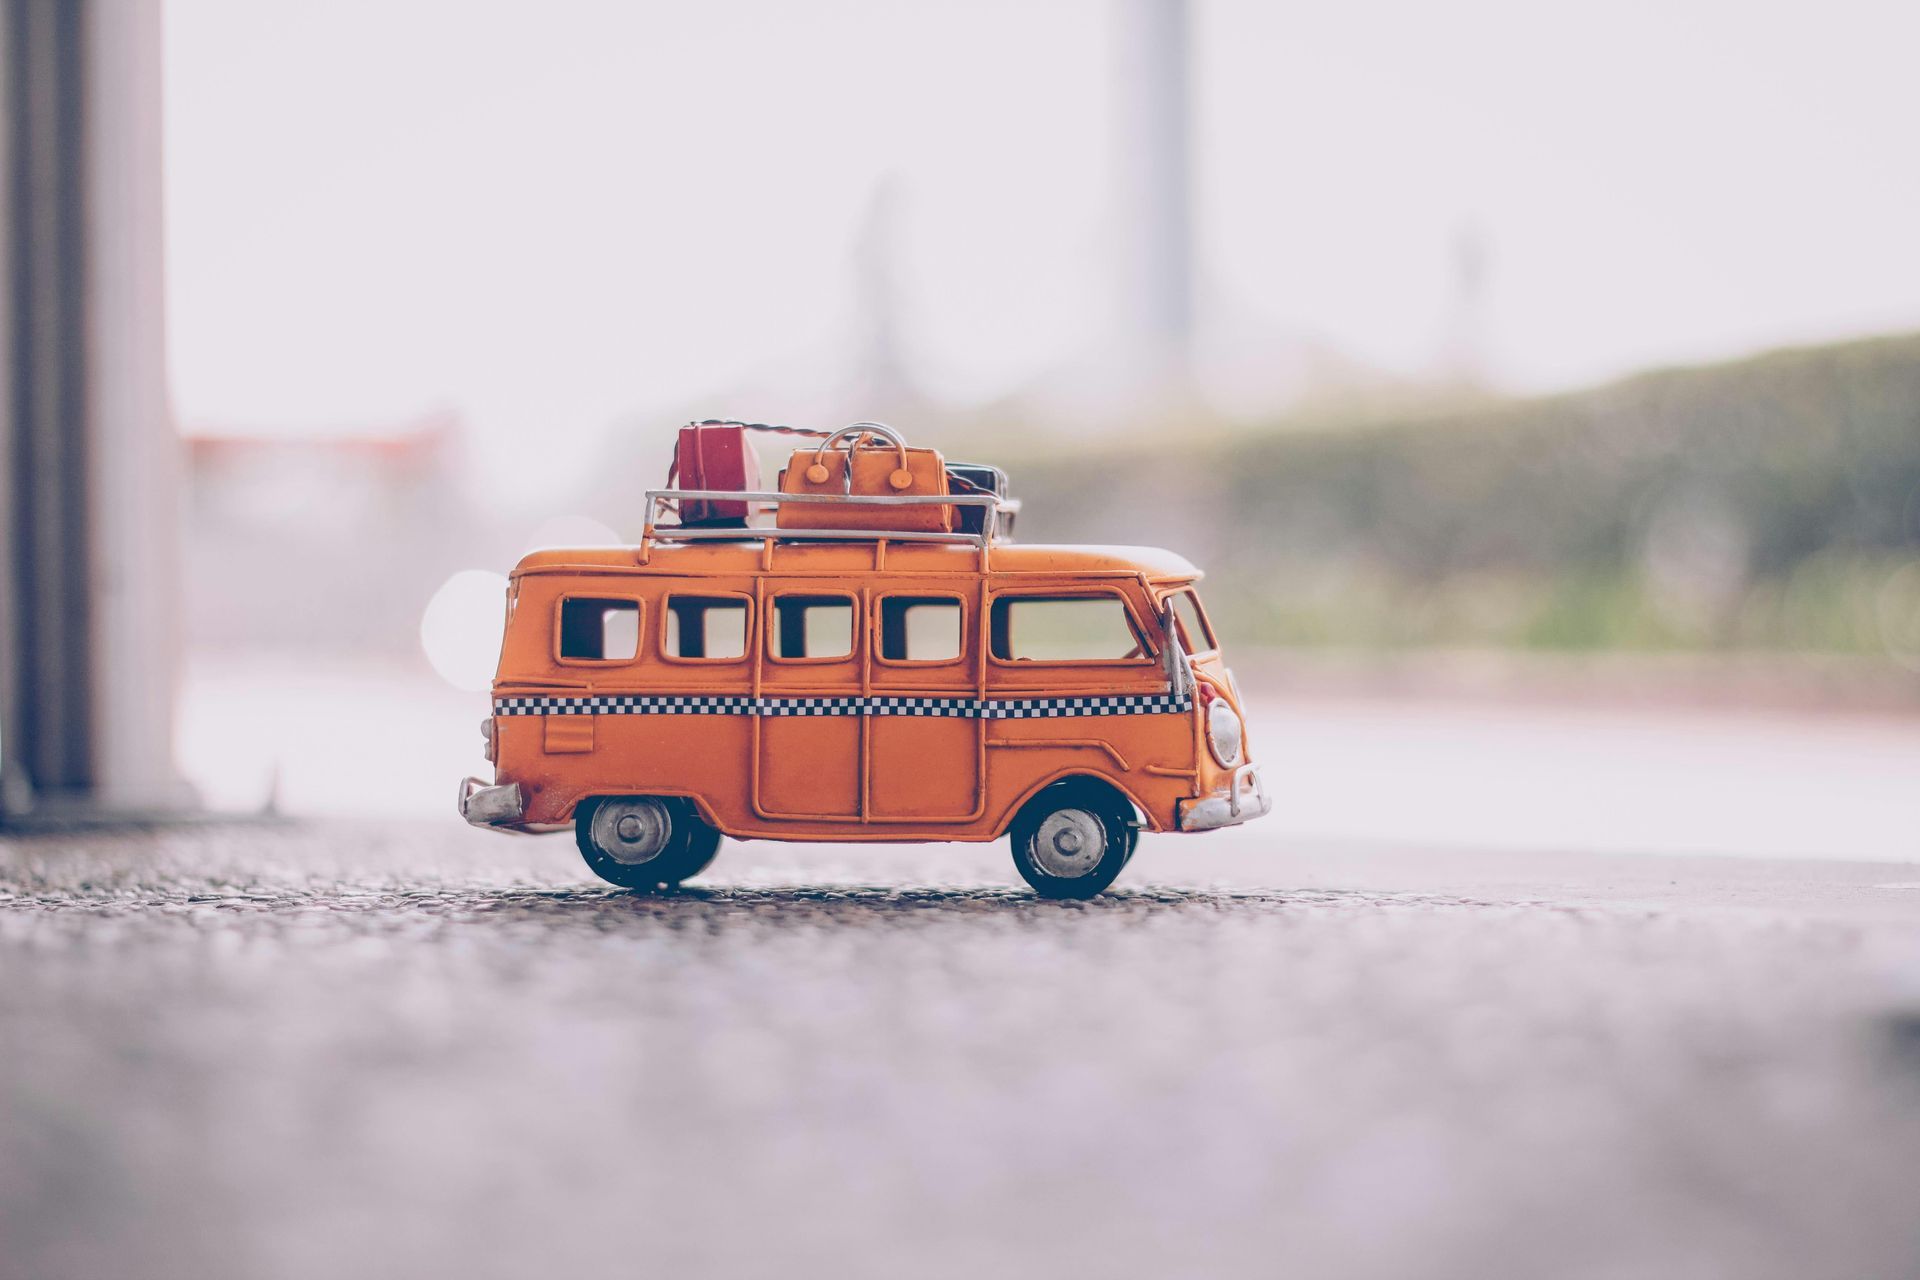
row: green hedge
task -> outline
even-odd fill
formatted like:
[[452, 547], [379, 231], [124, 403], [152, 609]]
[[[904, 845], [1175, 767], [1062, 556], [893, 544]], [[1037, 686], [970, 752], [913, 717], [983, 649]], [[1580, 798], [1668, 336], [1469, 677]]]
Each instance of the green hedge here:
[[1024, 540], [1147, 542], [1182, 550], [1210, 571], [1212, 608], [1249, 640], [1338, 645], [1490, 644], [1558, 648], [1753, 648], [1843, 652], [1903, 651], [1920, 604], [1920, 336], [1780, 352], [1729, 365], [1653, 372], [1583, 393], [1450, 410], [1430, 417], [1279, 424], [1240, 434], [1167, 432], [1152, 438], [1007, 460], [1026, 504]]

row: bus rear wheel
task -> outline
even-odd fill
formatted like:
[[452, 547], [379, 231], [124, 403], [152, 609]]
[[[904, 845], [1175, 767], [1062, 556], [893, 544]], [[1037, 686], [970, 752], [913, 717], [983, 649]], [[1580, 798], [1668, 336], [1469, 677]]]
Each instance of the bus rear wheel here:
[[670, 797], [608, 796], [582, 800], [575, 812], [576, 842], [590, 870], [605, 881], [624, 888], [647, 891], [673, 886], [705, 869], [717, 855], [721, 834], [702, 819], [691, 801]]
[[1089, 899], [1107, 889], [1131, 858], [1139, 835], [1131, 803], [1107, 786], [1089, 779], [1068, 779], [1043, 789], [1019, 812], [1010, 829], [1013, 858], [1019, 874], [1042, 897], [1061, 899]]

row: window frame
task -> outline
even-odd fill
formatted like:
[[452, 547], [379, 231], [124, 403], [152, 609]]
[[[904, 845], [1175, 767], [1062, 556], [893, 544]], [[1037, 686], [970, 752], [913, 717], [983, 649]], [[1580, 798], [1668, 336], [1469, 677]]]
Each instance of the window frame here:
[[[881, 589], [874, 593], [870, 623], [871, 634], [869, 651], [875, 663], [886, 667], [926, 669], [954, 665], [968, 660], [971, 623], [970, 597], [961, 591], [941, 588], [918, 589], [912, 588]], [[959, 640], [956, 654], [950, 658], [933, 659], [885, 658], [882, 609], [888, 599], [908, 599], [926, 602], [952, 600], [957, 604], [960, 616]]]
[[[695, 666], [734, 664], [752, 660], [757, 640], [753, 594], [746, 592], [712, 588], [685, 591], [669, 590], [661, 594], [660, 619], [657, 654], [662, 662]], [[667, 630], [673, 615], [672, 603], [675, 598], [711, 600], [739, 600], [746, 610], [743, 622], [743, 653], [732, 657], [684, 657], [672, 653], [667, 642]]]
[[[1170, 607], [1175, 596], [1186, 595], [1192, 604], [1206, 634], [1203, 638], [1212, 641], [1206, 648], [1188, 650], [1190, 656], [1196, 657], [1213, 655], [1221, 651], [1216, 629], [1194, 585], [1190, 583], [1184, 586], [1168, 590], [1161, 599]], [[1183, 644], [1188, 641], [1185, 624], [1176, 611], [1174, 617]]]
[[[816, 666], [842, 664], [860, 661], [864, 629], [860, 626], [861, 600], [857, 593], [844, 589], [818, 589], [796, 586], [769, 593], [766, 598], [768, 607], [761, 625], [764, 657], [768, 662], [785, 666]], [[777, 631], [780, 619], [778, 601], [783, 598], [797, 598], [845, 601], [849, 612], [850, 650], [846, 653], [829, 656], [783, 657], [777, 653]], [[727, 661], [723, 659], [679, 659], [683, 661]]]
[[[1015, 670], [1029, 670], [1045, 667], [1087, 667], [1132, 669], [1155, 666], [1159, 663], [1161, 650], [1154, 642], [1153, 635], [1157, 628], [1150, 630], [1144, 624], [1131, 597], [1118, 587], [1044, 587], [1034, 586], [990, 591], [987, 603], [987, 624], [984, 629], [987, 660], [994, 666]], [[1063, 600], [1079, 598], [1114, 598], [1121, 603], [1127, 622], [1144, 653], [1138, 658], [1035, 658], [1001, 657], [994, 651], [992, 615], [1002, 599]]]
[[[646, 644], [645, 618], [647, 597], [629, 593], [588, 591], [561, 591], [553, 604], [550, 649], [553, 662], [560, 666], [607, 667], [634, 665], [644, 660]], [[564, 636], [564, 609], [569, 600], [599, 600], [617, 603], [633, 603], [636, 608], [635, 654], [627, 658], [586, 658], [565, 656], [562, 651]]]

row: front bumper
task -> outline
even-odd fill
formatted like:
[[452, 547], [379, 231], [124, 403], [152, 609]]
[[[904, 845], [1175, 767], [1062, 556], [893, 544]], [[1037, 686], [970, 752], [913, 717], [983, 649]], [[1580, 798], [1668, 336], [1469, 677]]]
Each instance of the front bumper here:
[[525, 799], [518, 783], [489, 786], [477, 778], [469, 777], [461, 780], [458, 796], [458, 812], [468, 823], [480, 827], [494, 827], [521, 822], [525, 812]]
[[1250, 762], [1235, 770], [1228, 789], [1203, 797], [1181, 801], [1178, 808], [1178, 824], [1181, 831], [1202, 831], [1240, 824], [1269, 813], [1272, 807], [1272, 799], [1262, 780], [1258, 766]]

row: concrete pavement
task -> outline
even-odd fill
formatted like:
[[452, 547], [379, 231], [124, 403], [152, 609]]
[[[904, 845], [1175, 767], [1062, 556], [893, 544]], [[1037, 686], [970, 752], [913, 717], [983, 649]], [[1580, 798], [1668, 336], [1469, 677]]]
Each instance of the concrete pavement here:
[[1322, 845], [1243, 832], [1149, 839], [1113, 894], [1088, 904], [1039, 903], [1018, 887], [1003, 845], [878, 848], [729, 845], [698, 889], [650, 900], [591, 884], [564, 838], [518, 840], [472, 832], [444, 823], [231, 826], [0, 840], [0, 1277], [293, 1277], [558, 1274], [845, 1275], [1913, 1277], [1920, 1261], [1920, 866]]

